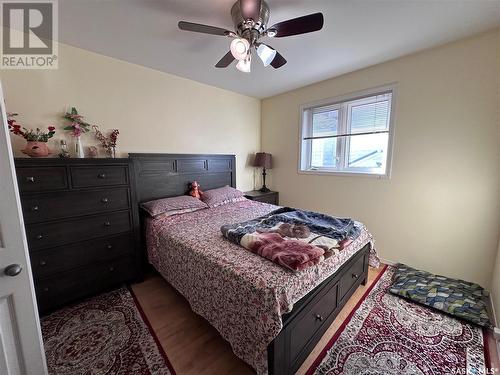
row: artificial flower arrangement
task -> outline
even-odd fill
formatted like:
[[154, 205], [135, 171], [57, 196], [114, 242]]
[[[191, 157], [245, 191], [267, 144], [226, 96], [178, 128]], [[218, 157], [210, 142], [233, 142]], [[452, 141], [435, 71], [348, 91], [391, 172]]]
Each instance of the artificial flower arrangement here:
[[112, 158], [116, 157], [116, 148], [117, 140], [119, 133], [119, 129], [112, 129], [108, 137], [104, 136], [100, 130], [99, 130], [98, 126], [94, 125], [93, 128], [95, 132], [96, 139], [100, 142], [102, 147], [104, 148], [107, 155]]
[[70, 125], [64, 127], [63, 129], [67, 131], [71, 131], [72, 135], [75, 137], [80, 137], [84, 133], [90, 132], [91, 125], [83, 120], [84, 116], [80, 115], [75, 107], [72, 107], [70, 112], [66, 112], [64, 116], [65, 119], [71, 121]]
[[91, 125], [83, 120], [85, 118], [77, 112], [76, 107], [72, 107], [70, 112], [66, 112], [64, 116], [65, 120], [71, 121], [71, 124], [64, 127], [63, 129], [70, 132], [76, 138], [75, 151], [78, 158], [84, 158], [84, 154], [83, 147], [81, 143], [81, 135], [90, 131]]
[[48, 126], [46, 131], [39, 128], [34, 129], [28, 129], [16, 122], [15, 117], [19, 115], [16, 113], [7, 113], [7, 120], [9, 129], [13, 134], [21, 136], [27, 141], [46, 142], [54, 136], [56, 127], [52, 126]]
[[16, 113], [7, 113], [7, 121], [9, 130], [15, 135], [23, 137], [27, 142], [25, 149], [21, 150], [24, 153], [32, 157], [45, 157], [52, 153], [51, 152], [47, 145], [48, 140], [54, 136], [56, 127], [52, 126], [48, 126], [46, 131], [39, 128], [34, 129], [28, 129], [16, 122], [15, 117], [19, 115]]

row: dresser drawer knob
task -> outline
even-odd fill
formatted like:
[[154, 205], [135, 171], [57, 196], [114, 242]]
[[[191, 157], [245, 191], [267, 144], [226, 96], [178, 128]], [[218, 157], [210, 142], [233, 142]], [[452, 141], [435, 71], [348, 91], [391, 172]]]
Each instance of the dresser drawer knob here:
[[45, 267], [47, 264], [45, 260], [40, 260], [39, 264], [41, 267]]
[[36, 237], [37, 240], [41, 240], [43, 237], [43, 235], [42, 234], [38, 234]]
[[35, 205], [36, 206], [32, 206], [31, 209], [32, 212], [38, 212], [39, 210], [39, 206]]
[[104, 226], [106, 227], [110, 227], [111, 226], [111, 222], [110, 221], [106, 221], [105, 223], [104, 221]]
[[29, 183], [35, 183], [35, 178], [30, 176], [31, 177], [26, 177], [26, 181]]
[[316, 320], [322, 322], [324, 319], [324, 317], [318, 314], [315, 316]]
[[106, 197], [105, 197], [101, 199], [101, 202], [105, 204], [109, 203], [109, 199]]
[[109, 266], [109, 271], [112, 272], [116, 271], [115, 270], [115, 269], [112, 265], [110, 268]]
[[113, 245], [111, 244], [109, 244], [105, 247], [109, 250], [111, 250], [113, 247]]
[[105, 173], [101, 173], [96, 176], [100, 179], [105, 179], [106, 178], [106, 174]]
[[357, 279], [358, 279], [360, 275], [358, 274], [352, 274], [352, 278]]

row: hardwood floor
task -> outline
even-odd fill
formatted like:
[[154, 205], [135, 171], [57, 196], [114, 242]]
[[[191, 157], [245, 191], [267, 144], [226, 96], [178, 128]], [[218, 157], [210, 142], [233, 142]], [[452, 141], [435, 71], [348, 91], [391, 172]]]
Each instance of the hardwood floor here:
[[[253, 369], [233, 354], [230, 346], [206, 320], [191, 311], [188, 302], [158, 275], [151, 275], [142, 283], [133, 285], [132, 287], [143, 309], [178, 375], [195, 375], [254, 374]], [[296, 374], [304, 374], [316, 357], [348, 315], [382, 269], [375, 269], [369, 268], [369, 281], [366, 286], [360, 286], [348, 302]]]
[[[192, 312], [188, 302], [165, 281], [159, 275], [150, 275], [145, 281], [132, 287], [142, 307], [170, 360], [173, 367], [178, 375], [235, 375], [255, 374], [252, 368], [234, 355], [230, 346], [206, 320]], [[360, 286], [344, 307], [335, 320], [298, 371], [298, 375], [304, 374], [336, 331], [346, 318], [381, 271], [382, 267], [378, 269], [369, 268], [368, 282], [366, 286]], [[500, 373], [500, 363], [495, 340], [490, 334], [488, 338], [492, 367], [496, 369], [494, 373]]]

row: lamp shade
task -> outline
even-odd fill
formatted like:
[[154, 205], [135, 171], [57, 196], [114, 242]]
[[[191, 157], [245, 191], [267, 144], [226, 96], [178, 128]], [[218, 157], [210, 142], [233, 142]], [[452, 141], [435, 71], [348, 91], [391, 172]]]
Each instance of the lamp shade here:
[[260, 152], [261, 153], [256, 153], [254, 163], [253, 165], [256, 167], [261, 167], [267, 169], [271, 169], [272, 167], [272, 155], [268, 153]]

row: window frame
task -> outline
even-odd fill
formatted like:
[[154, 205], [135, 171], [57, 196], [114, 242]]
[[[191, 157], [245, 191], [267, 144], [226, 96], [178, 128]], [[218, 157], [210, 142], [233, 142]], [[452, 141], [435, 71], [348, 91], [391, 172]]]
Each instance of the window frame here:
[[[356, 176], [373, 177], [381, 179], [388, 179], [391, 177], [395, 128], [395, 113], [397, 90], [397, 83], [393, 83], [387, 85], [381, 86], [321, 100], [300, 105], [299, 110], [299, 138], [298, 161], [298, 174], [305, 174], [332, 175], [341, 176]], [[362, 168], [348, 167], [341, 169], [325, 167], [321, 168], [310, 169], [312, 155], [311, 148], [312, 142], [304, 142], [304, 137], [308, 137], [312, 135], [312, 118], [315, 109], [328, 107], [339, 110], [339, 117], [338, 134], [345, 134], [343, 127], [348, 124], [343, 118], [349, 115], [340, 107], [345, 103], [387, 93], [392, 93], [389, 123], [386, 168], [384, 174], [375, 173], [374, 168]], [[351, 137], [347, 137], [346, 141], [341, 143], [337, 137], [337, 162], [344, 166], [348, 144]]]

